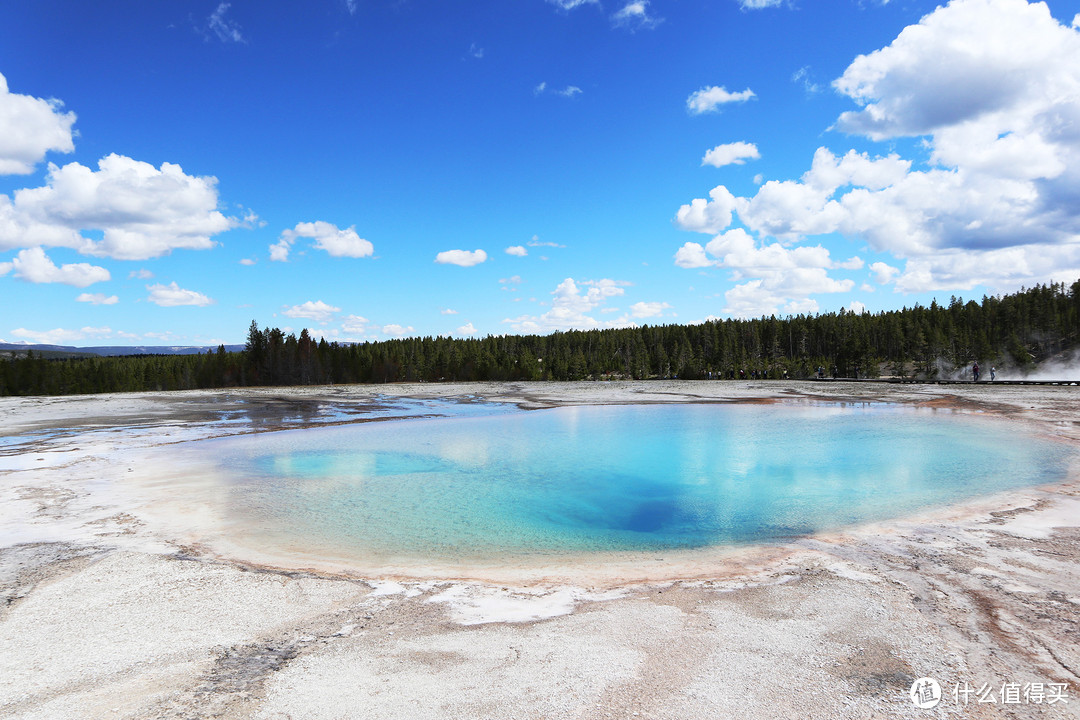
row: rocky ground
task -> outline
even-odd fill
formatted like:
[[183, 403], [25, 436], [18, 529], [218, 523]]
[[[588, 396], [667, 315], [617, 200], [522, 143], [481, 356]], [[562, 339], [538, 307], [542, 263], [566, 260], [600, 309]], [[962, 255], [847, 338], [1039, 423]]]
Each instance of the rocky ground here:
[[[177, 538], [129, 489], [128, 470], [148, 457], [167, 462], [170, 443], [233, 434], [449, 412], [444, 398], [463, 403], [502, 402], [530, 409], [572, 404], [678, 402], [900, 402], [1001, 415], [1023, 427], [1080, 446], [1080, 387], [902, 386], [868, 382], [623, 382], [362, 386], [0, 400], [0, 717], [26, 718], [876, 718], [881, 717], [1080, 718], [1080, 473], [1055, 486], [1024, 490], [849, 532], [800, 539], [785, 547], [751, 550], [651, 568], [645, 576], [609, 569], [560, 579], [477, 573], [477, 577], [362, 577], [341, 568], [271, 566]], [[935, 709], [919, 709], [907, 696], [912, 681], [923, 676], [938, 679], [946, 696]]]

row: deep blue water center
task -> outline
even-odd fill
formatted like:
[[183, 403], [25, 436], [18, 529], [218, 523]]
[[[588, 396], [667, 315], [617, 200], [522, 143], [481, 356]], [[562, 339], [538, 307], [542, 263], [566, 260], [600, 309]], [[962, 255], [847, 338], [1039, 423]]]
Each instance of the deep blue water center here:
[[225, 502], [231, 521], [256, 535], [257, 541], [333, 555], [457, 559], [615, 551], [640, 551], [781, 541], [818, 532], [910, 514], [1001, 490], [1063, 479], [1072, 452], [1064, 445], [1019, 431], [1016, 424], [959, 413], [885, 405], [847, 406], [830, 404], [724, 405], [583, 406], [488, 416], [384, 422], [266, 434], [217, 442], [216, 457], [227, 473]]

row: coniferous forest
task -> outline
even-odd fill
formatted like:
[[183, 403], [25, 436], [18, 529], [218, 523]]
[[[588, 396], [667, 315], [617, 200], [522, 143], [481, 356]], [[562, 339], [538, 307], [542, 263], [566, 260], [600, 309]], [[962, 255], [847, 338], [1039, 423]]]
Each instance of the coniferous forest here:
[[320, 384], [500, 380], [557, 380], [677, 378], [692, 379], [807, 378], [823, 368], [827, 376], [935, 378], [943, 372], [975, 362], [1022, 371], [1075, 350], [1080, 343], [1080, 280], [1071, 284], [1041, 285], [1012, 294], [967, 301], [953, 297], [947, 307], [936, 303], [874, 314], [846, 312], [739, 320], [718, 320], [696, 325], [669, 325], [475, 338], [424, 337], [360, 343], [317, 342], [306, 329], [297, 335], [251, 323], [243, 352], [218, 351], [194, 355], [155, 355], [50, 359], [32, 353], [0, 360], [0, 395], [42, 395]]

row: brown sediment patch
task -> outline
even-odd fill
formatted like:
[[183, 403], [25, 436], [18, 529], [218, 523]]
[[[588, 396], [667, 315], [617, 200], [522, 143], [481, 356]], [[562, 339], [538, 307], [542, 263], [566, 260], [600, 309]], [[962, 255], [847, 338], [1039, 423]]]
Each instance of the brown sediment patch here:
[[916, 407], [965, 411], [974, 412], [984, 412], [1006, 416], [1018, 414], [1019, 410], [1014, 406], [1005, 403], [978, 399], [967, 398], [950, 395], [947, 396], [909, 403]]

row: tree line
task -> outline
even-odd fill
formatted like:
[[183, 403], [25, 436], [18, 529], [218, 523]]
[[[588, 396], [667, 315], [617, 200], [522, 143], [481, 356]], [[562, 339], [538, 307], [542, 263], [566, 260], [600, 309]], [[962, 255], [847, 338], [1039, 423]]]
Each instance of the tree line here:
[[876, 313], [841, 312], [738, 320], [717, 320], [695, 325], [661, 325], [630, 328], [557, 332], [547, 335], [508, 335], [479, 338], [421, 337], [359, 343], [317, 342], [306, 328], [298, 335], [251, 323], [243, 352], [218, 351], [194, 355], [154, 355], [49, 359], [33, 353], [0, 361], [0, 395], [41, 395], [321, 384], [501, 380], [556, 380], [681, 378], [685, 379], [800, 378], [813, 376], [821, 367], [827, 375], [873, 377], [883, 375], [930, 378], [948, 367], [962, 367], [975, 361], [1025, 369], [1080, 345], [1080, 279], [1069, 286], [1057, 282], [975, 302], [953, 297], [947, 306], [936, 303]]

